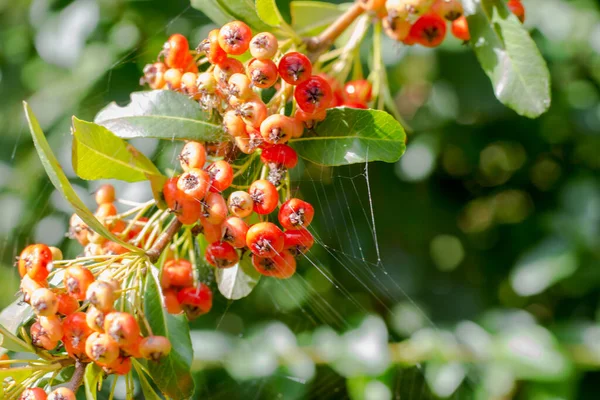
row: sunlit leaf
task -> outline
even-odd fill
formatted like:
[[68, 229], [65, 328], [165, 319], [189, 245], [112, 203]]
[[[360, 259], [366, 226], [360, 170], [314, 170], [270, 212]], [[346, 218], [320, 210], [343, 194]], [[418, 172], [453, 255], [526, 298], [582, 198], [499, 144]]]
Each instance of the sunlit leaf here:
[[86, 367], [84, 377], [84, 384], [85, 390], [86, 400], [97, 400], [97, 396], [98, 384], [103, 374], [102, 368], [94, 363], [89, 363]]
[[261, 20], [257, 14], [253, 0], [213, 0], [209, 1], [197, 0], [192, 0], [192, 6], [205, 13], [210, 19], [216, 18], [215, 22], [222, 25], [224, 16], [230, 16], [229, 20], [223, 22], [229, 22], [237, 19], [243, 21], [251, 27], [253, 31], [257, 32], [270, 30], [270, 27]]
[[90, 211], [81, 200], [72, 187], [51, 149], [43, 133], [35, 116], [27, 103], [24, 101], [24, 108], [32, 137], [40, 160], [50, 180], [54, 186], [72, 206], [80, 218], [93, 230], [108, 240], [118, 243], [134, 252], [140, 252], [140, 249], [130, 244], [123, 241], [114, 235], [96, 219]]
[[274, 27], [280, 26], [284, 20], [280, 13], [277, 5], [275, 0], [255, 0], [256, 7], [256, 11], [261, 20], [267, 24]]
[[495, 96], [504, 104], [515, 110], [518, 114], [534, 118], [545, 112], [549, 107], [551, 102], [550, 79], [548, 68], [535, 43], [519, 21], [508, 9], [503, 0], [467, 0], [465, 6], [471, 9], [476, 9], [475, 14], [468, 16], [468, 23], [471, 36], [470, 42], [482, 67], [493, 83]]
[[199, 10], [203, 13], [217, 25], [221, 26], [231, 21], [237, 19], [233, 15], [229, 14], [228, 10], [221, 6], [219, 0], [190, 0], [191, 6]]
[[146, 180], [148, 175], [161, 176], [160, 172], [148, 158], [132, 146], [116, 136], [106, 128], [91, 122], [83, 121], [73, 117], [72, 129], [73, 135], [72, 160], [74, 169], [78, 176], [86, 180], [109, 179], [116, 179], [128, 182], [133, 182]]
[[335, 4], [317, 1], [292, 1], [290, 4], [290, 10], [292, 21], [292, 26], [299, 35], [310, 36], [317, 34], [330, 25], [346, 10], [351, 3]]
[[334, 166], [376, 161], [395, 162], [401, 157], [405, 150], [405, 133], [401, 125], [387, 112], [376, 110], [367, 110], [341, 107], [328, 110], [326, 119], [318, 124], [315, 130], [311, 132], [306, 132], [304, 136], [290, 141], [301, 157], [319, 165]]
[[245, 254], [239, 262], [234, 267], [223, 269], [216, 269], [215, 274], [219, 290], [227, 299], [236, 300], [248, 296], [256, 286], [261, 278], [261, 274], [256, 271], [252, 264], [250, 254]]
[[167, 90], [155, 90], [157, 91], [135, 92], [131, 94], [131, 102], [125, 106], [120, 106], [113, 102], [100, 111], [96, 116], [94, 122], [106, 127], [117, 136], [123, 138], [155, 138], [171, 140], [221, 141], [227, 137], [221, 126], [207, 121], [208, 117], [200, 108], [197, 102], [180, 93]]
[[193, 350], [190, 338], [189, 325], [184, 315], [170, 315], [162, 305], [162, 295], [160, 291], [160, 282], [157, 269], [152, 266], [152, 271], [147, 275], [144, 296], [144, 310], [153, 334], [167, 337], [171, 341], [172, 349], [170, 353], [157, 362], [148, 361], [148, 371], [158, 387], [165, 395], [177, 399], [189, 398], [194, 393], [194, 382], [190, 371], [193, 354]]

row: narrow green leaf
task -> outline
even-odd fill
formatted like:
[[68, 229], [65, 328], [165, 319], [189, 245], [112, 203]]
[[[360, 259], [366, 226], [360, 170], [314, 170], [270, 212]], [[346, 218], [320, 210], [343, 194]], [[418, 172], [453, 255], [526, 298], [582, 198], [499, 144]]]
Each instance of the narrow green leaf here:
[[237, 19], [243, 21], [256, 33], [263, 31], [271, 31], [272, 29], [269, 25], [265, 24], [258, 15], [253, 0], [217, 0], [222, 8], [226, 10], [231, 15]]
[[217, 25], [221, 26], [235, 19], [224, 7], [222, 7], [218, 0], [191, 0], [191, 6], [196, 9], [197, 9], [203, 13]]
[[220, 293], [227, 299], [236, 300], [240, 299], [249, 295], [256, 286], [261, 278], [261, 274], [256, 271], [252, 264], [250, 254], [246, 253], [236, 265], [230, 268], [222, 269], [216, 269], [215, 274], [216, 279]]
[[97, 396], [98, 384], [102, 376], [103, 372], [101, 368], [97, 364], [93, 363], [89, 363], [86, 367], [84, 378], [84, 382], [85, 390], [86, 400], [97, 400]]
[[161, 397], [157, 394], [152, 386], [146, 377], [144, 372], [141, 367], [138, 361], [134, 359], [133, 362], [133, 366], [137, 373], [142, 391], [145, 400], [161, 400]]
[[0, 325], [0, 347], [11, 351], [20, 352], [24, 352], [35, 353], [35, 350], [27, 343], [8, 331], [4, 326]]
[[162, 191], [163, 187], [165, 183], [168, 179], [165, 175], [147, 175], [147, 179], [148, 179], [151, 185], [151, 189], [158, 208], [162, 209], [166, 209], [167, 207]]
[[72, 148], [72, 161], [74, 169], [78, 176], [86, 180], [109, 179], [116, 179], [128, 182], [134, 182], [146, 180], [148, 175], [161, 176], [160, 172], [146, 156], [102, 126], [73, 117], [72, 122], [73, 143]]
[[548, 109], [551, 103], [550, 76], [547, 66], [535, 43], [519, 21], [507, 8], [504, 0], [467, 0], [466, 6], [476, 10], [475, 14], [468, 16], [468, 22], [471, 35], [470, 43], [482, 67], [491, 80], [494, 88], [495, 95], [501, 102], [514, 110], [519, 114], [532, 118], [538, 117]]
[[194, 382], [190, 371], [193, 354], [188, 322], [183, 315], [170, 315], [162, 304], [162, 295], [159, 288], [160, 284], [157, 267], [151, 266], [151, 273], [147, 275], [144, 296], [144, 311], [154, 335], [159, 335], [167, 337], [171, 341], [172, 349], [169, 355], [156, 362], [148, 361], [148, 368], [150, 375], [158, 387], [165, 395], [177, 399], [185, 399], [191, 397], [194, 391]]
[[17, 384], [23, 381], [27, 378], [31, 376], [35, 372], [39, 370], [35, 367], [27, 366], [22, 367], [16, 367], [4, 369], [0, 369], [0, 382], [7, 378], [12, 378]]
[[280, 26], [284, 21], [279, 10], [275, 0], [255, 0], [256, 7], [256, 11], [261, 20], [267, 24], [271, 26], [276, 27]]
[[298, 35], [311, 36], [319, 33], [337, 19], [348, 7], [352, 3], [334, 4], [317, 1], [292, 1], [290, 4], [290, 10], [292, 21], [292, 26]]
[[29, 344], [16, 336], [19, 328], [30, 320], [33, 316], [33, 312], [30, 306], [20, 300], [17, 300], [5, 308], [4, 308], [0, 314], [0, 348], [12, 351], [35, 353], [35, 351]]
[[134, 252], [140, 252], [140, 249], [130, 244], [123, 241], [114, 235], [99, 222], [81, 200], [74, 190], [60, 166], [47, 141], [36, 118], [28, 104], [24, 102], [24, 109], [28, 122], [33, 141], [43, 166], [50, 180], [55, 187], [72, 206], [81, 219], [93, 230], [109, 240], [116, 242]]
[[405, 150], [405, 133], [401, 125], [389, 114], [383, 111], [358, 109], [341, 107], [328, 110], [326, 119], [318, 124], [314, 132], [307, 132], [303, 137], [289, 141], [301, 157], [317, 164], [329, 166], [345, 165], [375, 161], [395, 162], [401, 157]]
[[223, 141], [227, 136], [221, 126], [207, 121], [208, 117], [200, 108], [197, 102], [180, 93], [166, 90], [155, 90], [157, 91], [135, 92], [131, 94], [131, 102], [127, 105], [122, 107], [113, 102], [107, 106], [96, 115], [94, 122], [106, 127], [117, 136], [125, 139], [141, 137], [174, 140]]

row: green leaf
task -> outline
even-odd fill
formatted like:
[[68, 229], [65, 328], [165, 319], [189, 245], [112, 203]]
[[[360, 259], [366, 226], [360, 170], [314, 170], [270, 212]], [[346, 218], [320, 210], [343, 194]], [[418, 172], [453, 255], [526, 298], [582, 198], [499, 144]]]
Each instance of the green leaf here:
[[217, 25], [221, 26], [235, 19], [219, 2], [218, 0], [191, 0], [191, 6], [194, 8], [199, 10], [203, 13]]
[[17, 300], [2, 310], [0, 314], [0, 347], [11, 351], [35, 353], [35, 350], [28, 343], [16, 336], [17, 332], [21, 326], [28, 322], [33, 317], [33, 311], [29, 305], [19, 300]]
[[501, 102], [514, 110], [519, 114], [532, 118], [538, 117], [548, 109], [551, 103], [550, 76], [547, 66], [535, 43], [519, 21], [507, 8], [503, 0], [482, 0], [474, 3], [474, 0], [468, 0], [465, 6], [476, 10], [475, 14], [468, 16], [468, 22], [471, 35], [470, 43], [482, 67], [491, 80], [494, 88], [495, 95]]
[[152, 386], [146, 377], [143, 371], [142, 367], [137, 360], [133, 359], [133, 366], [136, 370], [144, 397], [145, 400], [161, 400], [161, 397], [157, 394]]
[[151, 273], [147, 275], [144, 296], [144, 311], [154, 335], [159, 335], [167, 337], [171, 341], [172, 349], [169, 355], [156, 362], [148, 361], [148, 368], [150, 375], [158, 387], [165, 395], [177, 399], [185, 399], [191, 397], [194, 391], [194, 382], [190, 371], [193, 354], [188, 322], [183, 315], [170, 315], [162, 304], [162, 295], [159, 288], [160, 284], [157, 267], [151, 266]]
[[27, 103], [23, 102], [25, 111], [33, 141], [43, 166], [50, 180], [54, 186], [73, 207], [75, 211], [84, 222], [93, 230], [109, 240], [120, 244], [133, 252], [140, 252], [140, 249], [130, 244], [125, 242], [114, 235], [98, 221], [77, 195], [60, 166], [47, 141], [35, 116]]
[[31, 376], [35, 372], [40, 370], [36, 367], [26, 366], [21, 367], [16, 367], [4, 369], [0, 369], [0, 382], [7, 378], [12, 378], [17, 384], [23, 381], [27, 378]]
[[86, 367], [85, 371], [84, 380], [86, 400], [97, 400], [97, 395], [98, 385], [102, 377], [103, 372], [100, 366], [94, 363], [89, 363]]
[[231, 15], [236, 19], [243, 21], [256, 33], [263, 31], [270, 31], [273, 29], [269, 25], [265, 24], [258, 15], [253, 0], [217, 0], [222, 8], [226, 10]]
[[180, 93], [166, 90], [155, 90], [157, 91], [135, 92], [131, 94], [131, 102], [127, 105], [122, 107], [113, 102], [107, 106], [96, 115], [94, 122], [106, 127], [117, 136], [123, 138], [155, 138], [171, 140], [224, 141], [227, 137], [221, 126], [207, 121], [207, 116], [200, 108], [197, 102]]
[[280, 26], [284, 21], [278, 8], [275, 0], [256, 0], [255, 3], [256, 7], [256, 11], [261, 20], [267, 24], [271, 26], [276, 27]]
[[128, 182], [134, 182], [146, 180], [148, 175], [161, 176], [160, 172], [146, 156], [102, 126], [73, 117], [72, 124], [73, 130], [72, 162], [75, 171], [80, 178], [89, 180], [108, 179], [116, 179]]
[[318, 34], [338, 18], [348, 7], [352, 3], [334, 4], [317, 1], [292, 1], [290, 4], [290, 10], [292, 21], [292, 26], [298, 35], [311, 36]]
[[292, 145], [301, 157], [319, 165], [334, 166], [375, 161], [395, 162], [401, 157], [405, 150], [405, 133], [401, 125], [389, 114], [383, 111], [358, 109], [341, 107], [328, 110], [326, 119], [318, 124], [315, 130], [300, 138], [291, 140]]
[[236, 265], [230, 268], [222, 269], [216, 269], [215, 274], [216, 279], [220, 293], [227, 299], [236, 300], [240, 299], [249, 295], [259, 282], [261, 274], [257, 272], [252, 264], [250, 254], [246, 253]]

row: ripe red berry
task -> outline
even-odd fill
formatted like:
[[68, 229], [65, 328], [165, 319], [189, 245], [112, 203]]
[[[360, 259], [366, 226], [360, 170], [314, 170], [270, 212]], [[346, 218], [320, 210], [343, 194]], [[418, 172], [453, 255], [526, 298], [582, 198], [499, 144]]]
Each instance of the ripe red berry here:
[[185, 288], [179, 291], [177, 295], [177, 299], [186, 313], [189, 319], [193, 319], [210, 311], [212, 307], [212, 293], [210, 289], [207, 285], [200, 283], [198, 286], [194, 287]]
[[451, 31], [454, 36], [458, 39], [465, 41], [470, 40], [470, 34], [468, 25], [467, 20], [465, 16], [461, 16], [453, 21], [451, 25]]
[[106, 314], [95, 307], [90, 305], [86, 312], [86, 322], [88, 326], [92, 329], [97, 332], [104, 332], [104, 322]]
[[333, 99], [333, 93], [327, 81], [321, 77], [317, 76], [312, 76], [297, 86], [294, 92], [294, 96], [299, 107], [304, 111], [310, 113], [314, 113], [318, 111], [323, 110], [329, 107]]
[[23, 391], [20, 396], [18, 400], [47, 400], [47, 395], [43, 389], [38, 387], [36, 388], [28, 388]]
[[106, 184], [96, 190], [95, 197], [95, 202], [99, 205], [106, 203], [113, 203], [116, 198], [114, 185]]
[[219, 45], [227, 54], [236, 55], [241, 55], [248, 50], [252, 36], [251, 29], [244, 23], [240, 21], [234, 21], [224, 25], [220, 30], [218, 36]]
[[180, 153], [179, 158], [181, 166], [184, 171], [187, 171], [193, 168], [199, 169], [203, 168], [206, 160], [206, 151], [202, 143], [197, 142], [193, 141], [190, 141], [185, 144]]
[[177, 188], [187, 196], [198, 201], [202, 200], [205, 196], [208, 190], [210, 182], [210, 175], [205, 171], [198, 168], [191, 168], [182, 174], [177, 181]]
[[346, 83], [344, 87], [344, 98], [346, 103], [358, 103], [362, 104], [367, 103], [371, 100], [372, 96], [372, 86], [370, 82], [364, 79], [351, 81]]
[[86, 293], [86, 298], [89, 303], [101, 311], [105, 313], [110, 312], [113, 308], [113, 304], [117, 297], [114, 289], [112, 285], [106, 282], [100, 281], [95, 281], [88, 286]]
[[243, 120], [246, 124], [251, 126], [255, 128], [259, 128], [262, 122], [267, 118], [268, 112], [266, 106], [260, 98], [256, 97], [240, 105], [237, 109], [238, 114]]
[[263, 89], [271, 87], [276, 83], [278, 76], [278, 72], [277, 65], [272, 60], [268, 59], [263, 60], [259, 59], [254, 59], [249, 62], [246, 73], [251, 82], [255, 87]]
[[233, 169], [230, 164], [226, 161], [222, 160], [218, 160], [212, 164], [206, 169], [210, 177], [210, 183], [209, 190], [212, 192], [221, 192], [227, 189], [232, 184], [233, 180]]
[[426, 47], [435, 47], [440, 45], [444, 40], [446, 33], [446, 22], [442, 17], [434, 13], [429, 13], [421, 16], [412, 26], [409, 35], [410, 37], [415, 38], [416, 42]]
[[279, 199], [277, 189], [272, 183], [267, 180], [259, 180], [252, 183], [248, 191], [253, 201], [253, 210], [259, 214], [269, 214], [276, 209]]
[[30, 278], [36, 281], [41, 282], [46, 280], [52, 266], [52, 252], [49, 247], [43, 244], [34, 244], [26, 247], [21, 253], [19, 257], [18, 266], [20, 276], [24, 277], [26, 273]]
[[163, 288], [176, 287], [188, 287], [193, 285], [193, 269], [192, 265], [189, 261], [182, 259], [171, 259], [165, 263], [162, 270], [161, 285]]
[[52, 340], [46, 332], [41, 326], [39, 321], [30, 326], [30, 335], [31, 341], [34, 346], [47, 350], [53, 350], [58, 344], [58, 340]]
[[176, 206], [177, 199], [179, 195], [179, 190], [177, 184], [179, 177], [175, 176], [168, 179], [163, 186], [162, 191], [162, 196], [164, 199], [166, 204], [169, 209], [174, 210]]
[[294, 119], [280, 114], [273, 114], [266, 118], [260, 125], [260, 133], [265, 142], [272, 144], [282, 144], [287, 142], [292, 138], [296, 128]]
[[39, 316], [52, 316], [56, 314], [58, 310], [58, 300], [56, 296], [50, 289], [44, 288], [39, 288], [32, 292], [30, 301], [34, 312]]
[[228, 268], [234, 266], [239, 260], [239, 256], [234, 247], [230, 243], [221, 241], [222, 242], [215, 242], [211, 244], [207, 247], [205, 256], [208, 263], [218, 268]]
[[286, 279], [292, 277], [296, 270], [296, 261], [293, 256], [289, 251], [285, 250], [280, 253], [270, 258], [259, 257], [254, 253], [252, 257], [252, 263], [256, 270], [263, 275], [273, 277], [280, 279]]
[[197, 51], [205, 53], [209, 62], [212, 64], [217, 64], [223, 61], [227, 58], [227, 54], [221, 47], [218, 40], [219, 30], [215, 29], [209, 32], [207, 39], [201, 42], [197, 48]]
[[200, 219], [214, 225], [218, 225], [222, 224], [225, 220], [227, 216], [227, 206], [225, 201], [221, 194], [217, 193], [209, 192], [202, 203]]
[[110, 364], [100, 364], [103, 368], [104, 372], [108, 374], [124, 375], [128, 374], [131, 370], [132, 366], [131, 358], [124, 356], [119, 356], [115, 361]]
[[225, 60], [217, 64], [213, 70], [213, 74], [217, 82], [222, 85], [225, 86], [231, 76], [235, 73], [244, 73], [244, 66], [239, 60], [231, 58], [226, 58]]
[[76, 299], [81, 301], [85, 300], [87, 288], [94, 280], [93, 274], [87, 268], [77, 265], [69, 267], [65, 270], [63, 281], [65, 287], [68, 293]]
[[140, 328], [135, 318], [131, 314], [123, 312], [111, 312], [105, 316], [104, 327], [105, 333], [113, 340], [121, 346], [131, 345], [140, 335]]
[[142, 340], [139, 347], [140, 353], [144, 358], [157, 362], [163, 357], [169, 354], [171, 350], [171, 345], [170, 340], [163, 336], [148, 336]]
[[53, 391], [48, 395], [47, 400], [76, 400], [76, 396], [72, 390], [66, 387], [59, 387]]
[[200, 218], [200, 222], [202, 226], [202, 231], [205, 237], [205, 238], [208, 243], [213, 243], [221, 240], [222, 236], [222, 228], [221, 224], [212, 224], [208, 222], [205, 218]]
[[257, 59], [265, 60], [273, 58], [277, 52], [278, 48], [278, 42], [275, 36], [268, 32], [262, 32], [254, 36], [251, 41], [249, 47], [251, 55]]
[[246, 238], [247, 232], [249, 228], [245, 221], [238, 217], [232, 216], [234, 217], [228, 217], [222, 225], [222, 239], [223, 241], [231, 244], [234, 248], [241, 248], [245, 247], [246, 243]]
[[66, 316], [71, 314], [75, 312], [79, 307], [79, 302], [74, 297], [69, 294], [65, 293], [60, 293], [62, 294], [57, 294], [58, 304], [58, 313]]
[[312, 65], [309, 59], [304, 54], [297, 52], [291, 52], [285, 54], [280, 60], [278, 66], [279, 74], [284, 81], [292, 85], [297, 85], [309, 79], [312, 74]]
[[170, 314], [180, 314], [183, 310], [177, 298], [177, 292], [173, 289], [164, 289], [163, 292], [163, 302], [164, 306]]
[[105, 364], [109, 364], [115, 361], [119, 356], [120, 349], [118, 344], [106, 334], [94, 332], [87, 338], [85, 348], [87, 356], [94, 362]]
[[436, 0], [432, 6], [430, 10], [435, 13], [436, 13], [445, 19], [449, 21], [453, 21], [462, 16], [464, 11], [462, 4], [460, 0]]
[[284, 203], [280, 208], [278, 218], [281, 225], [284, 229], [297, 229], [301, 227], [307, 227], [311, 222], [314, 216], [314, 209], [312, 205], [300, 199], [292, 198]]
[[525, 9], [521, 1], [522, 0], [509, 0], [507, 4], [507, 6], [510, 10], [521, 22], [522, 23], [524, 23], [525, 19]]
[[282, 231], [275, 224], [268, 222], [261, 222], [251, 226], [248, 231], [246, 237], [246, 243], [249, 249], [255, 254], [260, 257], [273, 257], [278, 254], [283, 250], [284, 242], [284, 236]]
[[163, 53], [165, 57], [165, 63], [169, 68], [180, 69], [186, 69], [190, 62], [189, 42], [182, 34], [172, 34], [163, 47]]
[[86, 318], [86, 314], [82, 312], [77, 312], [67, 316], [63, 321], [63, 327], [64, 335], [62, 340], [69, 355], [74, 358], [82, 360], [86, 358], [85, 349], [85, 343], [87, 339], [93, 332], [91, 328], [87, 325]]
[[228, 206], [231, 213], [237, 217], [244, 218], [248, 216], [253, 212], [254, 202], [251, 196], [246, 192], [241, 191], [237, 191], [230, 194], [228, 201]]
[[295, 150], [286, 144], [278, 144], [263, 150], [261, 156], [261, 161], [268, 165], [274, 165], [279, 167], [283, 167], [287, 169], [294, 168], [297, 164], [298, 160], [298, 156]]
[[314, 243], [314, 239], [312, 235], [308, 230], [304, 228], [298, 229], [291, 229], [284, 231], [284, 249], [289, 250], [293, 256], [297, 256], [301, 254], [305, 254], [312, 247]]

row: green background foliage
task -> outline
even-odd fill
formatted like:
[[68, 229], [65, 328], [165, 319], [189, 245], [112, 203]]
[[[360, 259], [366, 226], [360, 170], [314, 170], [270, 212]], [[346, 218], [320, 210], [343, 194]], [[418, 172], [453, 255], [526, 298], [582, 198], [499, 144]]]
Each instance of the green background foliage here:
[[[404, 48], [383, 37], [384, 62], [394, 104], [412, 130], [404, 157], [398, 162], [324, 168], [304, 161], [293, 173], [301, 195], [317, 207], [314, 225], [321, 244], [299, 266], [299, 275], [286, 282], [262, 279], [253, 294], [233, 303], [217, 295], [213, 311], [192, 324], [196, 395], [209, 398], [343, 398], [362, 399], [455, 397], [466, 398], [597, 399], [599, 349], [600, 225], [600, 10], [593, 0], [523, 0], [528, 12], [526, 26], [547, 62], [552, 80], [552, 106], [537, 120], [528, 119], [503, 106], [494, 96], [494, 87], [476, 57], [468, 47], [450, 37], [439, 49]], [[71, 114], [89, 122], [110, 101], [125, 105], [136, 90], [143, 65], [153, 61], [167, 35], [181, 31], [195, 45], [214, 25], [184, 0], [132, 2], [98, 0], [0, 2], [0, 189], [0, 308], [14, 301], [19, 279], [12, 260], [26, 244], [36, 241], [66, 245], [67, 256], [78, 255], [78, 245], [63, 239], [71, 209], [54, 191], [34, 148], [21, 107], [26, 98], [80, 198], [93, 208], [91, 193], [98, 184], [77, 179], [71, 165]], [[135, 138], [132, 142], [165, 172], [173, 167], [180, 143]], [[518, 92], [525, 81], [544, 94], [535, 75], [516, 81], [507, 101], [522, 104], [535, 112], [545, 106]], [[144, 201], [152, 196], [147, 182], [115, 185], [124, 198]], [[213, 19], [245, 11], [233, 1], [211, 0]], [[362, 67], [369, 68], [371, 42], [367, 38], [361, 50]], [[279, 1], [282, 17], [290, 22], [290, 9], [308, 6]], [[307, 346], [328, 366], [317, 366], [299, 349]], [[244, 15], [260, 29], [268, 27], [255, 15]], [[389, 354], [387, 343], [409, 339]], [[466, 361], [457, 356], [465, 347], [475, 359]], [[494, 44], [494, 32], [482, 30], [481, 34]], [[133, 121], [113, 120], [115, 124], [148, 123], [141, 119]], [[391, 357], [408, 365], [390, 364]], [[534, 362], [523, 349], [535, 352]], [[147, 381], [140, 390], [150, 393]]]

